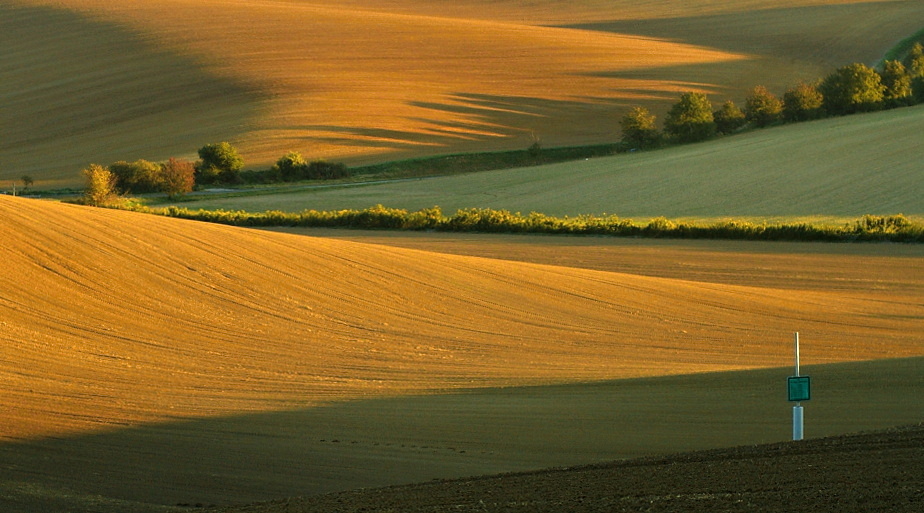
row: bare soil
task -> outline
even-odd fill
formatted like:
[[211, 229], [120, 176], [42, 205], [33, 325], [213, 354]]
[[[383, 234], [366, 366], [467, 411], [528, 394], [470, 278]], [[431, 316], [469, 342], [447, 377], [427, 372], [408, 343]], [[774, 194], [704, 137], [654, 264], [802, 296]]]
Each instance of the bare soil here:
[[347, 492], [310, 498], [298, 498], [245, 507], [219, 510], [230, 513], [299, 513], [396, 512], [563, 512], [585, 513], [638, 512], [838, 512], [921, 512], [924, 505], [924, 423], [885, 431], [802, 441], [704, 451], [589, 466], [427, 483], [419, 485]]

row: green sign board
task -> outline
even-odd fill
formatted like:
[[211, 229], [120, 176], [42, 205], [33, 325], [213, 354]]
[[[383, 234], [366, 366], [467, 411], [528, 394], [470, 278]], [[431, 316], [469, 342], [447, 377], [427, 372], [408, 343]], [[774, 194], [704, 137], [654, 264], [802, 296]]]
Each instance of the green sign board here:
[[797, 402], [806, 401], [811, 399], [810, 386], [810, 376], [793, 376], [788, 378], [788, 400], [792, 402]]

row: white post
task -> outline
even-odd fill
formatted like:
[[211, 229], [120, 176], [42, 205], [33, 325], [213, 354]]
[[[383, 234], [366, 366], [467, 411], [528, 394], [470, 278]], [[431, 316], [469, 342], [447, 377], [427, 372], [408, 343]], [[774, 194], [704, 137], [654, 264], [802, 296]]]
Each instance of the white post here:
[[[797, 402], [793, 409], [793, 441], [799, 441], [803, 439], [803, 431], [804, 427], [803, 416], [803, 409], [800, 402]], [[799, 335], [797, 331], [795, 334], [795, 376], [800, 376]]]

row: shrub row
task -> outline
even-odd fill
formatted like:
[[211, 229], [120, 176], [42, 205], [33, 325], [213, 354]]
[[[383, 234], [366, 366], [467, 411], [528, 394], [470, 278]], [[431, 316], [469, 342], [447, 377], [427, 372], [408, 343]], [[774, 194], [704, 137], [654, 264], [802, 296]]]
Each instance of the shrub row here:
[[658, 217], [643, 225], [614, 216], [582, 216], [558, 218], [535, 212], [525, 215], [502, 210], [473, 208], [460, 210], [447, 218], [437, 206], [412, 212], [377, 205], [368, 209], [328, 211], [307, 210], [295, 213], [278, 211], [263, 212], [195, 210], [176, 207], [156, 208], [135, 205], [127, 208], [137, 211], [179, 218], [247, 227], [322, 227], [368, 229], [423, 230], [468, 232], [599, 235], [666, 238], [849, 242], [858, 241], [924, 242], [924, 223], [911, 221], [903, 215], [881, 216], [868, 215], [842, 226], [830, 226], [801, 223], [757, 224], [744, 221], [727, 221], [711, 224], [699, 224], [673, 221]]

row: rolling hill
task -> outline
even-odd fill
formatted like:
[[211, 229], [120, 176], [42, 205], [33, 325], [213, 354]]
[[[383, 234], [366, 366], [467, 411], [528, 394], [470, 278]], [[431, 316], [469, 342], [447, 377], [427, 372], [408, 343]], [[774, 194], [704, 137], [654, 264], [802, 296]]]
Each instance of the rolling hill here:
[[778, 90], [852, 61], [876, 62], [894, 43], [917, 30], [924, 8], [919, 2], [840, 0], [789, 0], [772, 4], [750, 0], [696, 3], [672, 1], [494, 2], [351, 1], [337, 4], [288, 1], [171, 0], [162, 2], [116, 3], [97, 0], [4, 0], [0, 5], [0, 46], [4, 47], [0, 94], [3, 137], [0, 141], [0, 180], [11, 182], [30, 174], [41, 188], [79, 184], [79, 170], [90, 162], [195, 156], [195, 150], [206, 143], [229, 140], [239, 146], [250, 165], [264, 167], [289, 150], [312, 156], [359, 162], [438, 153], [527, 147], [535, 135], [548, 146], [614, 141], [618, 117], [629, 107], [643, 103], [662, 113], [685, 89], [707, 91], [717, 99], [741, 99], [747, 89], [759, 83]]
[[[922, 281], [918, 258], [872, 257], [870, 264], [907, 277], [900, 280], [876, 279], [875, 286], [836, 286], [868, 275], [850, 256], [826, 256], [852, 278], [830, 273], [830, 286], [816, 283], [809, 288], [775, 286], [760, 278], [729, 283], [698, 274], [696, 280], [483, 258], [235, 228], [0, 195], [2, 247], [0, 374], [3, 378], [0, 460], [3, 494], [35, 511], [49, 504], [103, 504], [117, 512], [119, 501], [150, 505], [263, 500], [292, 494], [529, 468], [678, 449], [677, 422], [696, 427], [703, 396], [746, 397], [744, 406], [731, 403], [721, 416], [733, 428], [717, 439], [690, 433], [687, 448], [714, 447], [730, 439], [780, 441], [786, 430], [772, 427], [776, 397], [773, 384], [787, 374], [792, 331], [811, 337], [802, 356], [814, 364], [921, 356]], [[919, 414], [919, 358], [872, 366], [817, 371], [828, 383], [828, 409], [819, 409], [819, 433], [895, 425]], [[614, 437], [613, 422], [630, 422], [638, 416], [654, 416], [664, 439]], [[868, 425], [843, 412], [857, 403], [858, 388], [882, 394]], [[530, 432], [520, 423], [532, 417], [548, 428]], [[598, 401], [626, 405], [602, 416]], [[777, 367], [752, 374], [699, 373]], [[585, 440], [585, 452], [575, 452], [567, 440]], [[751, 413], [747, 423], [730, 420], [744, 410]], [[551, 437], [561, 441], [551, 449], [537, 450]]]

